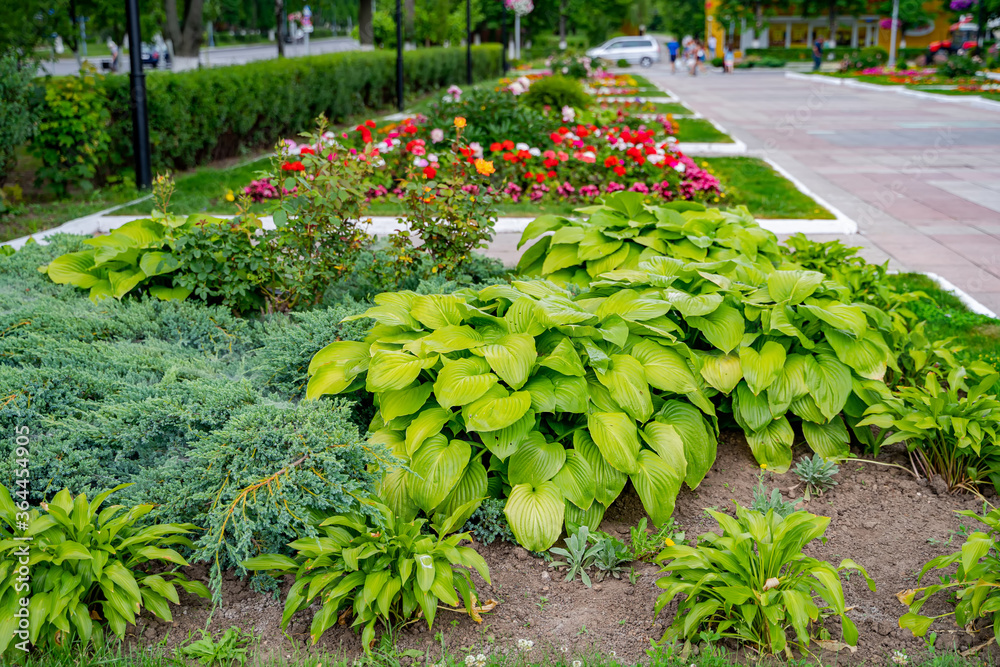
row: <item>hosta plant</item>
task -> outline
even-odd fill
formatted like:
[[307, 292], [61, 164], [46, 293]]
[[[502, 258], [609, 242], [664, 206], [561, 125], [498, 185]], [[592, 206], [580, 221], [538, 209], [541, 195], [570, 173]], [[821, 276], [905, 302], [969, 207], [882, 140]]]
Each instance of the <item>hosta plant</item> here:
[[476, 551], [460, 543], [470, 537], [468, 533], [451, 533], [470, 509], [463, 507], [433, 526], [438, 536], [421, 532], [424, 519], [410, 520], [398, 515], [385, 505], [374, 503], [381, 520], [374, 524], [357, 514], [334, 515], [321, 523], [319, 536], [297, 540], [288, 545], [297, 552], [294, 557], [273, 554], [256, 557], [244, 562], [246, 569], [295, 575], [295, 582], [288, 591], [281, 626], [286, 628], [293, 615], [319, 601], [320, 607], [313, 617], [310, 634], [315, 644], [324, 632], [343, 618], [350, 619], [351, 627], [360, 628], [366, 653], [372, 647], [378, 622], [388, 629], [413, 619], [421, 612], [429, 628], [433, 627], [440, 602], [456, 608], [463, 600], [466, 612], [478, 621], [481, 610], [469, 568], [474, 569], [489, 584], [490, 580], [487, 564]]
[[[188, 580], [182, 573], [171, 570], [148, 573], [143, 566], [147, 563], [182, 566], [188, 564], [173, 546], [193, 546], [185, 534], [197, 529], [189, 524], [141, 524], [141, 518], [153, 510], [153, 505], [139, 505], [128, 509], [118, 504], [101, 508], [110, 494], [129, 485], [123, 485], [103, 492], [90, 501], [83, 493], [74, 498], [67, 489], [59, 492], [40, 510], [27, 511], [27, 503], [14, 501], [5, 487], [0, 486], [0, 611], [0, 654], [16, 652], [15, 647], [33, 646], [47, 651], [104, 644], [106, 626], [120, 639], [143, 609], [166, 621], [173, 620], [169, 603], [179, 604], [177, 587], [207, 599], [209, 591], [202, 583]], [[26, 629], [18, 625], [21, 598], [30, 598], [26, 610], [29, 623]]]
[[[320, 351], [311, 362], [307, 397], [366, 389], [374, 394], [379, 411], [370, 427], [372, 441], [386, 445], [408, 466], [387, 473], [380, 494], [397, 513], [412, 518], [418, 510], [447, 515], [474, 498], [507, 497], [505, 512], [514, 535], [524, 547], [537, 551], [549, 548], [561, 534], [564, 524], [597, 528], [605, 510], [631, 480], [652, 519], [659, 524], [669, 517], [682, 481], [696, 487], [715, 459], [715, 426], [684, 397], [700, 392], [700, 385], [688, 364], [687, 349], [640, 338], [654, 330], [639, 322], [650, 316], [645, 302], [590, 308], [551, 283], [536, 281], [494, 286], [450, 295], [382, 294], [365, 314], [378, 322], [364, 342], [335, 342]], [[670, 303], [651, 302], [653, 311], [666, 311]]]
[[967, 368], [959, 366], [950, 369], [945, 378], [936, 371], [927, 372], [923, 386], [900, 387], [897, 392], [870, 406], [861, 425], [874, 425], [882, 429], [878, 447], [904, 441], [908, 450], [914, 454], [928, 476], [938, 473], [950, 488], [974, 489], [984, 482], [1000, 484], [1000, 447], [996, 442], [1000, 427], [1000, 401], [994, 391], [999, 376], [993, 368], [982, 362], [976, 362]]
[[722, 533], [707, 532], [700, 537], [697, 546], [676, 545], [664, 549], [658, 559], [669, 574], [658, 580], [657, 585], [665, 591], [656, 599], [655, 614], [659, 613], [675, 599], [679, 598], [678, 610], [662, 638], [666, 641], [684, 642], [686, 648], [704, 630], [745, 643], [764, 653], [784, 653], [791, 658], [791, 645], [806, 649], [814, 639], [825, 639], [822, 620], [833, 615], [841, 619], [844, 640], [849, 646], [857, 645], [858, 630], [847, 614], [840, 573], [846, 569], [861, 572], [872, 592], [876, 587], [865, 570], [847, 558], [838, 566], [803, 555], [802, 548], [823, 535], [831, 519], [798, 511], [784, 518], [773, 512], [763, 514], [736, 505], [736, 518], [710, 509], [709, 514], [717, 520]]
[[942, 576], [942, 583], [916, 589], [910, 589], [897, 593], [897, 599], [910, 610], [899, 619], [900, 627], [910, 629], [915, 636], [925, 636], [934, 620], [951, 614], [929, 617], [919, 613], [926, 602], [939, 591], [946, 591], [953, 596], [955, 622], [962, 628], [975, 628], [984, 617], [989, 622], [995, 636], [1000, 636], [1000, 509], [995, 509], [983, 516], [971, 511], [959, 511], [958, 514], [977, 520], [988, 528], [985, 532], [977, 531], [969, 534], [959, 552], [938, 556], [925, 564], [918, 577], [919, 582], [931, 570], [949, 569], [957, 565], [955, 574]]
[[221, 220], [204, 215], [176, 216], [154, 213], [152, 218], [129, 222], [108, 234], [84, 240], [92, 249], [64, 254], [40, 269], [56, 284], [70, 284], [89, 291], [90, 298], [95, 302], [108, 297], [121, 298], [141, 286], [146, 288], [150, 294], [162, 299], [183, 299], [192, 293], [190, 289], [173, 286], [173, 275], [182, 265], [173, 252], [173, 238], [200, 225], [217, 225]]
[[693, 262], [705, 262], [741, 258], [762, 270], [770, 270], [782, 262], [776, 237], [758, 225], [745, 207], [722, 211], [691, 202], [673, 202], [653, 207], [645, 205], [643, 195], [633, 192], [620, 192], [606, 197], [603, 204], [579, 209], [589, 217], [574, 219], [545, 214], [529, 224], [523, 233], [518, 247], [547, 232], [553, 233], [543, 237], [525, 251], [518, 265], [518, 271], [524, 275], [544, 277], [558, 284], [572, 283], [585, 288], [598, 274], [617, 269], [635, 269], [641, 261], [654, 257], [667, 256]]

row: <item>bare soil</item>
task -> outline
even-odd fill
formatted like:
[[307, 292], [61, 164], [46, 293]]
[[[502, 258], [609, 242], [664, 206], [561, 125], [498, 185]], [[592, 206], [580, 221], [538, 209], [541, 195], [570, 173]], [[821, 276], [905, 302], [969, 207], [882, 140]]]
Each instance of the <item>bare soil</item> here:
[[[878, 586], [873, 594], [858, 573], [844, 581], [846, 601], [860, 634], [857, 652], [820, 653], [824, 665], [884, 665], [887, 653], [900, 648], [912, 657], [923, 653], [924, 643], [896, 624], [906, 610], [894, 594], [917, 586], [916, 575], [924, 563], [935, 556], [961, 548], [963, 526], [975, 530], [974, 521], [957, 515], [955, 510], [982, 510], [982, 500], [970, 494], [949, 494], [937, 480], [928, 483], [899, 468], [867, 462], [843, 462], [835, 489], [802, 505], [805, 510], [832, 518], [824, 543], [816, 541], [805, 548], [808, 555], [836, 563], [850, 557], [866, 568]], [[492, 588], [479, 581], [481, 599], [493, 598], [499, 603], [478, 626], [463, 613], [440, 611], [432, 632], [420, 621], [400, 631], [394, 641], [398, 651], [421, 650], [428, 661], [437, 661], [443, 652], [496, 654], [516, 651], [516, 639], [532, 639], [534, 655], [549, 653], [558, 660], [602, 651], [624, 662], [644, 661], [652, 639], [659, 639], [674, 609], [654, 620], [657, 566], [635, 562], [639, 579], [634, 587], [626, 580], [607, 579], [588, 590], [579, 580], [567, 584], [562, 575], [518, 546], [496, 543], [476, 546], [491, 568]], [[223, 600], [212, 616], [209, 627], [214, 633], [237, 625], [260, 639], [258, 652], [269, 655], [302, 655], [314, 650], [354, 657], [362, 651], [360, 638], [347, 627], [333, 627], [313, 649], [307, 643], [313, 607], [295, 616], [286, 634], [280, 627], [283, 599], [251, 591], [249, 584], [227, 573], [223, 587]], [[709, 507], [731, 512], [734, 500], [748, 506], [760, 471], [740, 433], [723, 432], [716, 464], [698, 489], [681, 491], [674, 516], [689, 540], [717, 526], [703, 511]], [[177, 646], [206, 625], [212, 603], [182, 593], [182, 608], [175, 609], [173, 623], [162, 622], [145, 612], [136, 628], [130, 628], [132, 643]], [[645, 513], [630, 486], [608, 513], [601, 529], [627, 540], [630, 529]], [[950, 617], [935, 622], [938, 649], [966, 649], [989, 640], [990, 630], [974, 636], [958, 628]], [[790, 497], [801, 497], [794, 474], [766, 474], [766, 480]], [[940, 594], [922, 610], [930, 616], [951, 611], [945, 594]], [[884, 452], [879, 462], [910, 467], [904, 449]], [[188, 574], [207, 582], [205, 566], [191, 566]], [[997, 664], [995, 643], [979, 655]], [[291, 585], [291, 578], [286, 578], [282, 593]]]

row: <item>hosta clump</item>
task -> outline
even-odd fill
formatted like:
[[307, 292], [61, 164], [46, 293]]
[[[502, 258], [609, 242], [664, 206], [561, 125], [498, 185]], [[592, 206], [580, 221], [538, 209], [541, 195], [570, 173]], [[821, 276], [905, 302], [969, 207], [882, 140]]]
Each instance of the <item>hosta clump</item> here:
[[790, 641], [806, 650], [811, 641], [820, 637], [824, 617], [837, 616], [841, 619], [844, 641], [852, 646], [857, 644], [858, 630], [847, 614], [840, 574], [844, 569], [860, 571], [872, 592], [876, 587], [865, 570], [848, 558], [838, 566], [803, 555], [802, 549], [808, 543], [823, 536], [831, 519], [802, 512], [783, 517], [772, 511], [763, 514], [736, 505], [736, 517], [710, 510], [709, 514], [718, 521], [722, 535], [710, 531], [700, 536], [697, 546], [675, 545], [664, 549], [658, 558], [668, 575], [658, 580], [656, 585], [665, 590], [656, 601], [655, 613], [659, 614], [673, 600], [680, 597], [678, 609], [662, 639], [690, 643], [703, 629], [753, 645], [760, 652], [790, 654], [788, 630], [794, 631]]
[[817, 272], [775, 269], [767, 273], [740, 258], [696, 263], [661, 256], [640, 263], [636, 269], [608, 271], [575, 301], [595, 311], [641, 320], [629, 324], [633, 353], [653, 386], [659, 366], [668, 362], [662, 351], [678, 355], [684, 364], [669, 364], [671, 383], [683, 378], [682, 387], [665, 385], [659, 389], [683, 392], [690, 401], [709, 414], [714, 414], [715, 402], [724, 404], [743, 430], [758, 462], [775, 472], [785, 472], [790, 466], [794, 432], [787, 413], [799, 417], [804, 438], [814, 451], [829, 459], [848, 454], [849, 426], [858, 433], [857, 423], [867, 406], [882, 399], [886, 391], [882, 378], [896, 362], [883, 337], [890, 324], [888, 315], [872, 306], [842, 302], [843, 287]]
[[644, 205], [644, 196], [633, 192], [620, 192], [605, 198], [605, 203], [580, 209], [589, 218], [571, 219], [546, 214], [531, 222], [523, 233], [518, 247], [546, 232], [552, 232], [526, 250], [518, 265], [518, 271], [524, 275], [544, 277], [558, 284], [572, 283], [584, 288], [598, 275], [616, 269], [635, 269], [641, 261], [656, 257], [667, 256], [693, 262], [705, 262], [740, 258], [763, 270], [770, 270], [783, 262], [776, 237], [758, 225], [745, 207], [722, 211], [691, 202], [674, 202], [653, 207]]
[[672, 349], [641, 336], [668, 330], [642, 321], [671, 309], [667, 301], [610, 304], [603, 308], [570, 299], [568, 291], [538, 280], [462, 291], [452, 295], [383, 294], [375, 297], [376, 305], [364, 314], [378, 322], [364, 342], [334, 342], [313, 357], [307, 397], [366, 389], [375, 394], [379, 412], [371, 425], [370, 441], [386, 445], [408, 465], [385, 474], [381, 494], [396, 513], [411, 518], [419, 511], [449, 515], [468, 501], [488, 496], [508, 498], [505, 510], [513, 533], [524, 547], [537, 551], [551, 547], [566, 525], [598, 526], [605, 511], [630, 479], [655, 523], [668, 519], [682, 481], [696, 487], [715, 459], [715, 426], [684, 398], [701, 388], [685, 358], [686, 348]]
[[374, 641], [377, 622], [389, 629], [415, 618], [420, 612], [431, 629], [440, 603], [456, 607], [463, 601], [466, 612], [480, 622], [479, 612], [487, 610], [479, 604], [469, 568], [474, 569], [489, 585], [490, 577], [486, 562], [473, 548], [459, 545], [470, 536], [466, 533], [449, 534], [456, 528], [471, 505], [458, 508], [455, 513], [433, 526], [438, 536], [422, 533], [423, 520], [407, 521], [382, 504], [374, 503], [377, 522], [352, 512], [327, 518], [320, 525], [320, 535], [294, 541], [289, 546], [297, 552], [294, 558], [273, 554], [250, 559], [243, 564], [249, 570], [295, 574], [295, 582], [288, 591], [281, 625], [285, 629], [294, 614], [307, 608], [318, 598], [321, 605], [313, 617], [310, 633], [313, 643], [344, 616], [350, 620], [352, 627], [360, 628], [364, 648], [368, 653]]
[[[14, 500], [6, 488], [0, 485], [0, 607], [5, 612], [0, 624], [0, 655], [18, 655], [30, 645], [43, 650], [71, 649], [104, 644], [106, 626], [119, 638], [123, 637], [128, 624], [135, 624], [138, 613], [144, 608], [165, 622], [173, 620], [169, 603], [179, 604], [177, 587], [207, 598], [208, 588], [173, 570], [154, 574], [143, 571], [143, 563], [187, 565], [187, 561], [172, 547], [192, 545], [185, 535], [197, 529], [192, 524], [141, 524], [141, 519], [153, 509], [153, 505], [138, 505], [127, 509], [119, 504], [101, 508], [107, 497], [127, 484], [100, 493], [90, 502], [83, 493], [74, 498], [67, 489], [60, 491], [40, 510], [27, 511], [28, 503]], [[31, 598], [27, 607], [29, 626], [23, 635], [15, 613], [23, 596]], [[18, 562], [25, 555], [30, 566], [30, 596], [26, 595]], [[32, 536], [28, 542], [15, 539], [20, 536]]]
[[995, 443], [1000, 429], [1000, 402], [994, 390], [1000, 376], [990, 365], [975, 361], [967, 367], [952, 367], [945, 375], [937, 371], [927, 372], [923, 386], [903, 387], [868, 408], [860, 425], [875, 425], [881, 429], [874, 453], [882, 446], [904, 441], [908, 450], [914, 453], [928, 476], [938, 473], [951, 488], [974, 489], [985, 482], [1000, 485], [1000, 447]]
[[941, 616], [928, 617], [918, 614], [926, 602], [935, 594], [941, 591], [947, 591], [953, 595], [955, 622], [962, 628], [971, 629], [982, 618], [989, 618], [995, 636], [1000, 636], [1000, 509], [995, 509], [983, 516], [970, 511], [959, 511], [958, 514], [974, 519], [988, 527], [986, 532], [975, 531], [968, 536], [960, 551], [936, 557], [924, 565], [918, 577], [918, 581], [933, 569], [947, 569], [957, 564], [955, 575], [942, 577], [942, 583], [916, 589], [910, 589], [896, 594], [901, 603], [909, 607], [909, 611], [899, 619], [899, 625], [912, 631], [915, 636], [925, 636], [933, 621]]

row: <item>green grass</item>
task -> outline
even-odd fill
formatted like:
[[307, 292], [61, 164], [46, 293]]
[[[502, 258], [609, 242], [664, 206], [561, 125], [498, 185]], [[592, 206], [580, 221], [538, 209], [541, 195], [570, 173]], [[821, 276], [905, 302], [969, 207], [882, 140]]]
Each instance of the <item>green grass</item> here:
[[639, 75], [633, 74], [630, 72], [627, 74], [632, 77], [636, 82], [637, 86], [641, 87], [658, 89], [656, 85], [649, 81], [646, 77]]
[[699, 143], [703, 142], [718, 143], [733, 143], [733, 139], [720, 131], [706, 119], [686, 119], [682, 118], [676, 120], [679, 127], [677, 135], [678, 141], [683, 142], [695, 142]]
[[7, 241], [51, 228], [73, 219], [91, 214], [134, 199], [138, 196], [134, 190], [124, 193], [116, 192], [112, 190], [96, 191], [87, 197], [53, 201], [21, 204], [8, 214], [0, 215], [0, 242]]
[[718, 177], [727, 193], [726, 204], [745, 204], [755, 216], [763, 218], [796, 219], [834, 219], [833, 215], [795, 187], [792, 183], [775, 171], [763, 160], [746, 157], [719, 157], [697, 160], [699, 164], [706, 165]]
[[970, 312], [955, 295], [941, 289], [936, 282], [924, 275], [906, 273], [889, 276], [890, 282], [901, 291], [924, 291], [932, 301], [920, 301], [909, 306], [920, 319], [927, 321], [926, 332], [929, 339], [936, 340], [952, 337], [956, 338], [955, 344], [964, 348], [958, 355], [959, 361], [966, 362], [980, 359], [995, 366], [1000, 366], [1000, 321]]
[[693, 111], [684, 105], [679, 103], [653, 103], [655, 107], [654, 113], [672, 114], [679, 115], [689, 115], [694, 113]]

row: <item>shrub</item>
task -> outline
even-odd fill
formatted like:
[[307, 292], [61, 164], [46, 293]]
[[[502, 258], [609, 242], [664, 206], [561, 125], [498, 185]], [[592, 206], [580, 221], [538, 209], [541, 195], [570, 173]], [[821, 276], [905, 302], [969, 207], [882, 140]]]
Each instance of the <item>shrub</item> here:
[[548, 135], [559, 127], [559, 122], [520, 102], [519, 98], [504, 90], [496, 90], [492, 88], [478, 87], [466, 91], [457, 96], [447, 95], [440, 101], [433, 104], [427, 112], [427, 121], [423, 126], [443, 130], [452, 126], [454, 117], [461, 116], [467, 118], [467, 126], [463, 136], [469, 142], [476, 142], [486, 148], [498, 138], [535, 145], [540, 137]]
[[897, 597], [901, 603], [909, 607], [909, 611], [899, 619], [899, 626], [910, 630], [916, 636], [925, 636], [934, 620], [950, 614], [929, 617], [918, 614], [923, 607], [937, 592], [946, 591], [955, 607], [954, 614], [956, 623], [961, 627], [974, 631], [974, 626], [980, 618], [990, 617], [995, 635], [1000, 635], [1000, 509], [995, 509], [982, 516], [970, 511], [959, 511], [958, 514], [974, 519], [988, 527], [986, 532], [971, 532], [959, 552], [939, 556], [926, 563], [918, 575], [919, 583], [930, 570], [950, 569], [952, 565], [958, 565], [954, 575], [945, 574], [941, 576], [941, 583], [897, 593]]
[[[546, 64], [553, 74], [564, 76], [574, 79], [584, 79], [590, 76], [592, 72], [592, 67], [601, 64], [588, 57], [577, 55], [570, 51], [554, 56], [549, 57], [546, 61]], [[623, 66], [619, 60], [619, 66], [628, 67], [628, 62]]]
[[937, 66], [937, 71], [939, 75], [949, 78], [964, 77], [970, 77], [975, 76], [978, 70], [982, 68], [982, 61], [969, 56], [954, 55], [946, 61]]
[[624, 59], [619, 59], [617, 62], [617, 67], [622, 68], [627, 68], [631, 66], [631, 64], [628, 60]]
[[835, 568], [830, 563], [805, 556], [801, 548], [823, 535], [831, 519], [798, 511], [784, 518], [773, 512], [762, 514], [736, 505], [736, 518], [711, 510], [707, 511], [718, 522], [722, 535], [710, 532], [701, 535], [697, 546], [674, 545], [663, 550], [658, 559], [669, 574], [656, 582], [664, 591], [658, 598], [654, 609], [657, 615], [677, 597], [681, 597], [675, 617], [663, 636], [664, 641], [691, 641], [704, 629], [749, 644], [759, 651], [774, 654], [788, 651], [788, 629], [794, 630], [793, 642], [805, 651], [819, 632], [826, 617], [836, 616], [841, 619], [844, 641], [851, 646], [857, 645], [858, 629], [847, 615], [839, 572], [846, 570], [859, 570], [873, 592], [876, 587], [865, 570], [848, 558]]
[[844, 68], [850, 70], [861, 70], [884, 66], [888, 60], [888, 52], [884, 49], [880, 47], [864, 47], [860, 51], [850, 53], [845, 57], [844, 64]]
[[725, 61], [723, 57], [716, 56], [711, 59], [711, 65], [718, 68], [723, 66]]
[[[102, 492], [90, 502], [83, 493], [74, 498], [65, 488], [39, 509], [28, 510], [27, 493], [15, 492], [21, 500], [15, 503], [7, 489], [0, 485], [0, 551], [5, 557], [0, 569], [0, 603], [8, 614], [0, 631], [0, 654], [13, 653], [15, 645], [26, 651], [29, 644], [40, 649], [68, 651], [104, 643], [104, 626], [93, 621], [101, 619], [120, 640], [143, 608], [164, 621], [173, 620], [168, 602], [179, 604], [176, 586], [203, 597], [209, 597], [205, 586], [174, 570], [151, 575], [142, 569], [147, 562], [184, 566], [189, 563], [171, 547], [192, 545], [184, 535], [197, 528], [189, 524], [159, 524], [141, 527], [139, 521], [153, 509], [152, 505], [138, 505], [123, 512], [120, 505], [100, 509], [106, 498], [123, 486]], [[25, 590], [16, 565], [24, 556], [31, 565], [29, 614], [30, 626], [27, 631], [17, 630], [15, 613]], [[15, 538], [31, 534], [32, 539], [23, 543]]]
[[486, 563], [474, 549], [458, 545], [469, 538], [467, 532], [447, 536], [461, 520], [464, 508], [434, 527], [438, 537], [421, 533], [422, 520], [407, 521], [393, 513], [388, 507], [375, 503], [379, 519], [375, 524], [356, 514], [343, 514], [330, 517], [321, 523], [322, 538], [297, 540], [288, 545], [296, 551], [295, 559], [279, 555], [260, 556], [244, 563], [246, 569], [295, 574], [295, 582], [288, 591], [282, 621], [284, 629], [294, 614], [309, 607], [318, 596], [322, 602], [313, 618], [310, 633], [314, 645], [326, 630], [338, 622], [342, 611], [350, 611], [354, 619], [352, 626], [361, 629], [362, 643], [367, 654], [374, 642], [376, 623], [382, 623], [387, 630], [409, 621], [422, 611], [429, 628], [433, 627], [439, 601], [454, 607], [462, 600], [468, 614], [477, 620], [482, 610], [468, 568], [473, 568], [489, 585], [490, 577]]
[[49, 183], [58, 194], [65, 195], [70, 187], [78, 186], [85, 190], [92, 189], [93, 183], [113, 148], [114, 130], [110, 127], [111, 117], [102, 89], [102, 79], [90, 65], [85, 65], [80, 76], [70, 76], [51, 79], [45, 86], [44, 103], [40, 106], [37, 128], [29, 150], [43, 163], [37, 172], [36, 181]]
[[492, 544], [495, 540], [516, 544], [516, 540], [511, 531], [506, 517], [504, 513], [504, 500], [495, 498], [486, 498], [482, 502], [470, 516], [462, 530], [471, 534], [475, 541], [484, 544]]
[[[153, 170], [179, 171], [219, 159], [241, 155], [246, 150], [272, 144], [276, 137], [292, 135], [309, 126], [314, 118], [324, 113], [335, 124], [371, 109], [385, 108], [395, 101], [395, 53], [379, 50], [371, 52], [348, 52], [258, 62], [221, 68], [209, 68], [177, 73], [150, 73], [147, 80]], [[100, 82], [101, 95], [110, 114], [110, 146], [98, 163], [100, 173], [113, 173], [133, 163], [132, 130], [128, 77], [109, 77]], [[408, 95], [430, 92], [465, 77], [465, 48], [408, 50], [404, 55], [404, 83]], [[475, 80], [494, 78], [500, 74], [500, 45], [484, 45], [472, 47]], [[78, 77], [65, 77], [48, 80], [45, 85], [59, 91]], [[39, 140], [53, 146], [57, 141], [48, 129]]]
[[566, 106], [578, 109], [585, 109], [591, 105], [591, 97], [587, 94], [579, 81], [565, 76], [553, 75], [539, 79], [533, 82], [527, 92], [520, 96], [520, 102], [532, 108], [540, 111], [547, 107], [558, 111]]
[[[0, 99], [4, 100], [0, 108], [0, 186], [4, 186], [9, 170], [13, 165], [14, 151], [33, 135], [35, 128], [30, 100], [34, 80], [33, 61], [27, 61], [22, 64], [13, 52], [0, 53]], [[4, 201], [4, 196], [0, 194], [0, 203]]]

